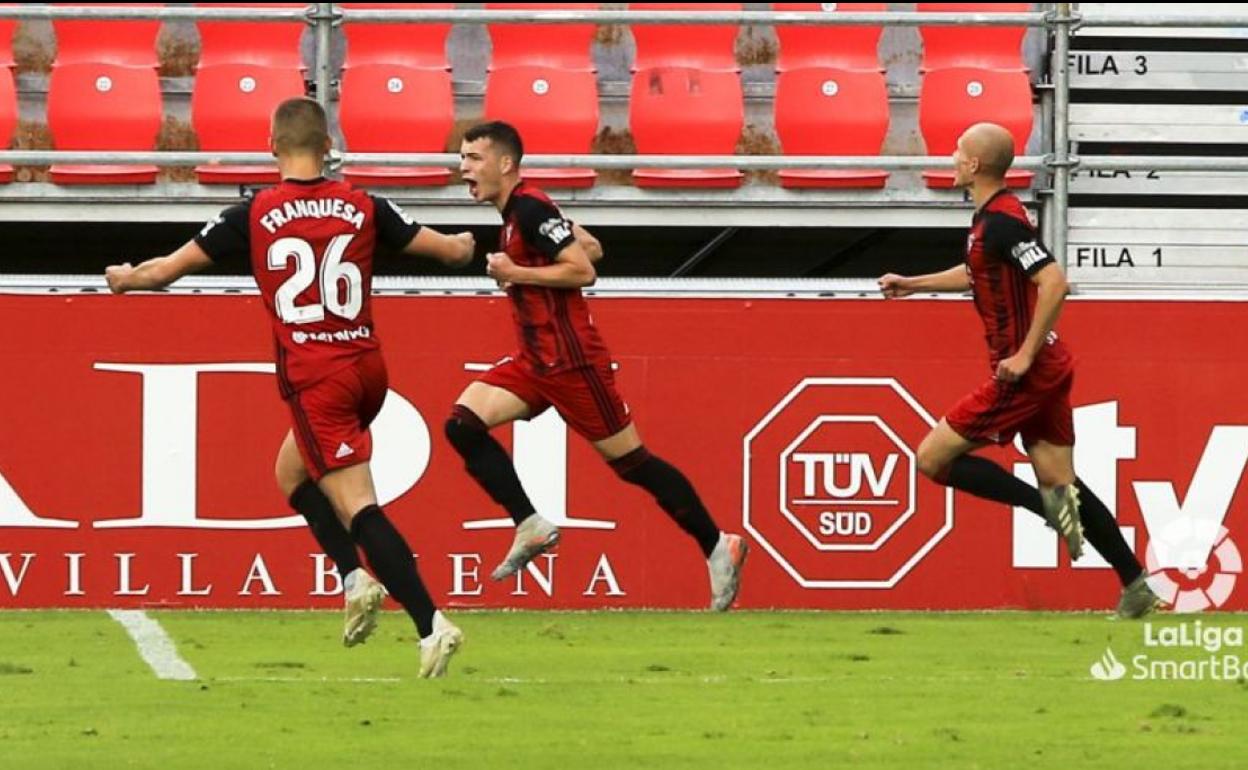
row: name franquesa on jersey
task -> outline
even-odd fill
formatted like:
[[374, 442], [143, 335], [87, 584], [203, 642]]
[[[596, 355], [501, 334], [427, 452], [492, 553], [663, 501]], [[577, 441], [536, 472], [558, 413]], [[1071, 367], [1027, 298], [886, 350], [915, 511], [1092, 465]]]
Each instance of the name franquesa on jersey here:
[[[365, 228], [367, 212], [355, 203], [339, 197], [288, 200], [272, 206], [257, 219], [258, 224], [271, 235], [276, 235], [278, 230], [295, 221], [306, 219], [326, 220], [337, 219], [348, 224], [358, 232]], [[310, 331], [295, 329], [289, 332], [290, 341], [300, 346], [312, 343], [336, 344], [349, 343], [370, 339], [374, 333], [368, 325], [362, 325], [354, 328], [331, 331]], [[375, 198], [375, 204], [385, 205], [396, 218], [406, 226], [415, 226], [414, 221], [390, 200]], [[212, 218], [200, 232], [201, 237], [205, 236], [214, 228], [225, 223], [224, 215]], [[299, 322], [283, 318], [287, 324]]]
[[324, 219], [329, 218], [338, 218], [352, 225], [357, 231], [363, 228], [366, 215], [351, 202], [338, 198], [325, 198], [323, 199], [299, 199], [285, 201], [282, 205], [273, 207], [259, 218], [259, 223], [271, 234], [275, 234], [279, 228], [294, 220], [308, 218]]
[[[258, 222], [269, 234], [276, 234], [281, 227], [299, 219], [338, 219], [349, 224], [358, 231], [364, 228], [366, 214], [353, 203], [339, 198], [289, 200], [271, 208], [259, 217]], [[352, 329], [314, 332], [295, 330], [290, 332], [291, 341], [298, 346], [313, 343], [348, 343], [371, 338], [372, 330], [367, 326], [360, 326]], [[206, 234], [214, 227], [224, 222], [224, 217], [218, 216], [206, 224], [200, 235]], [[387, 200], [392, 209], [407, 223], [411, 224], [411, 218]]]
[[373, 195], [342, 182], [319, 178], [311, 180], [287, 180], [221, 212], [195, 239], [212, 260], [248, 264], [269, 313], [274, 338], [279, 390], [285, 398], [312, 386], [342, 368], [356, 364], [361, 357], [380, 348], [379, 334], [373, 324], [370, 303], [373, 264], [376, 253], [400, 251], [419, 233], [420, 226], [386, 198]]

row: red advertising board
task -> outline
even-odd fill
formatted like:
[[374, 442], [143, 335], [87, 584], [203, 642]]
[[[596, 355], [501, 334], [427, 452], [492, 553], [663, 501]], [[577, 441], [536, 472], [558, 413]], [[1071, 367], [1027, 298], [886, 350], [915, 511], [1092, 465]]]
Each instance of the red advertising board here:
[[[618, 382], [648, 447], [686, 472], [723, 528], [745, 533], [753, 547], [739, 602], [744, 607], [948, 609], [1111, 607], [1119, 591], [1112, 571], [1093, 554], [1074, 566], [1034, 516], [937, 487], [917, 474], [913, 452], [927, 429], [955, 400], [989, 374], [980, 327], [970, 307], [958, 301], [611, 298], [594, 300], [596, 319], [618, 362]], [[9, 296], [0, 296], [0, 607], [337, 607], [337, 581], [272, 482], [273, 459], [289, 425], [272, 376], [272, 343], [257, 296]], [[375, 430], [375, 477], [384, 507], [410, 540], [434, 595], [452, 606], [585, 607], [704, 607], [708, 598], [706, 567], [697, 549], [643, 492], [622, 482], [554, 413], [500, 432], [538, 509], [565, 527], [562, 546], [516, 579], [493, 584], [487, 576], [511, 539], [510, 523], [467, 476], [441, 431], [452, 402], [477, 373], [511, 350], [509, 313], [501, 297], [377, 297], [375, 311], [392, 388]], [[1248, 527], [1244, 471], [1248, 458], [1248, 362], [1248, 305], [1235, 303], [1083, 300], [1069, 303], [1059, 329], [1079, 359], [1075, 388], [1078, 472], [1116, 513], [1125, 535], [1183, 609], [1248, 609], [1237, 542]], [[1011, 446], [988, 454], [1027, 479], [1026, 457]]]

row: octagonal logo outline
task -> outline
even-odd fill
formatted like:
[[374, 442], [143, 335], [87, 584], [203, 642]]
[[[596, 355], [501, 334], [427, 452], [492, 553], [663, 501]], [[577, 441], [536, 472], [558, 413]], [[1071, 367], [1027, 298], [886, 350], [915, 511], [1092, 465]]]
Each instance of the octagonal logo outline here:
[[[818, 550], [824, 552], [837, 552], [858, 551], [867, 552], [879, 550], [915, 513], [917, 493], [917, 459], [913, 451], [906, 446], [887, 423], [877, 415], [820, 415], [798, 435], [780, 455], [780, 502], [779, 509], [786, 519]], [[788, 508], [786, 491], [788, 486], [785, 465], [786, 459], [793, 452], [794, 447], [816, 430], [819, 426], [830, 422], [875, 424], [887, 438], [910, 459], [908, 490], [910, 496], [907, 508], [889, 528], [874, 541], [870, 543], [827, 544], [819, 542]]]
[[743, 527], [800, 587], [808, 589], [889, 589], [894, 587], [952, 531], [954, 523], [954, 496], [952, 488], [945, 488], [944, 521], [940, 529], [930, 538], [886, 580], [827, 580], [806, 578], [768, 541], [751, 521], [750, 476], [750, 443], [802, 392], [811, 386], [885, 386], [891, 389], [927, 424], [934, 427], [937, 422], [918, 401], [894, 377], [806, 377], [791, 389], [743, 438], [743, 512]]

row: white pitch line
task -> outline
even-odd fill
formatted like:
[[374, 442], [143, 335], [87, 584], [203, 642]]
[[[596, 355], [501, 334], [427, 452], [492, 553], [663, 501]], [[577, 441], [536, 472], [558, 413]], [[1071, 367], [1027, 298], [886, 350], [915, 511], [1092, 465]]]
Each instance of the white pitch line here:
[[134, 642], [141, 656], [159, 679], [189, 681], [198, 679], [196, 672], [178, 653], [174, 643], [157, 621], [140, 610], [109, 610], [107, 614], [123, 627]]

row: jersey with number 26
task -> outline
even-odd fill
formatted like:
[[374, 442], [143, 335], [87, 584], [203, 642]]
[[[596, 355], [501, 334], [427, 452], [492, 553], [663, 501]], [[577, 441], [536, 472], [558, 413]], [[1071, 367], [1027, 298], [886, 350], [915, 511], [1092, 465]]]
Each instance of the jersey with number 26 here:
[[362, 354], [381, 347], [372, 321], [370, 300], [374, 254], [381, 248], [399, 251], [411, 241], [420, 228], [388, 200], [377, 198], [346, 183], [323, 179], [305, 181], [286, 180], [277, 186], [260, 191], [249, 201], [231, 208], [205, 227], [195, 240], [214, 261], [246, 256], [271, 320], [275, 339], [278, 383], [282, 396], [288, 396], [353, 363]]

